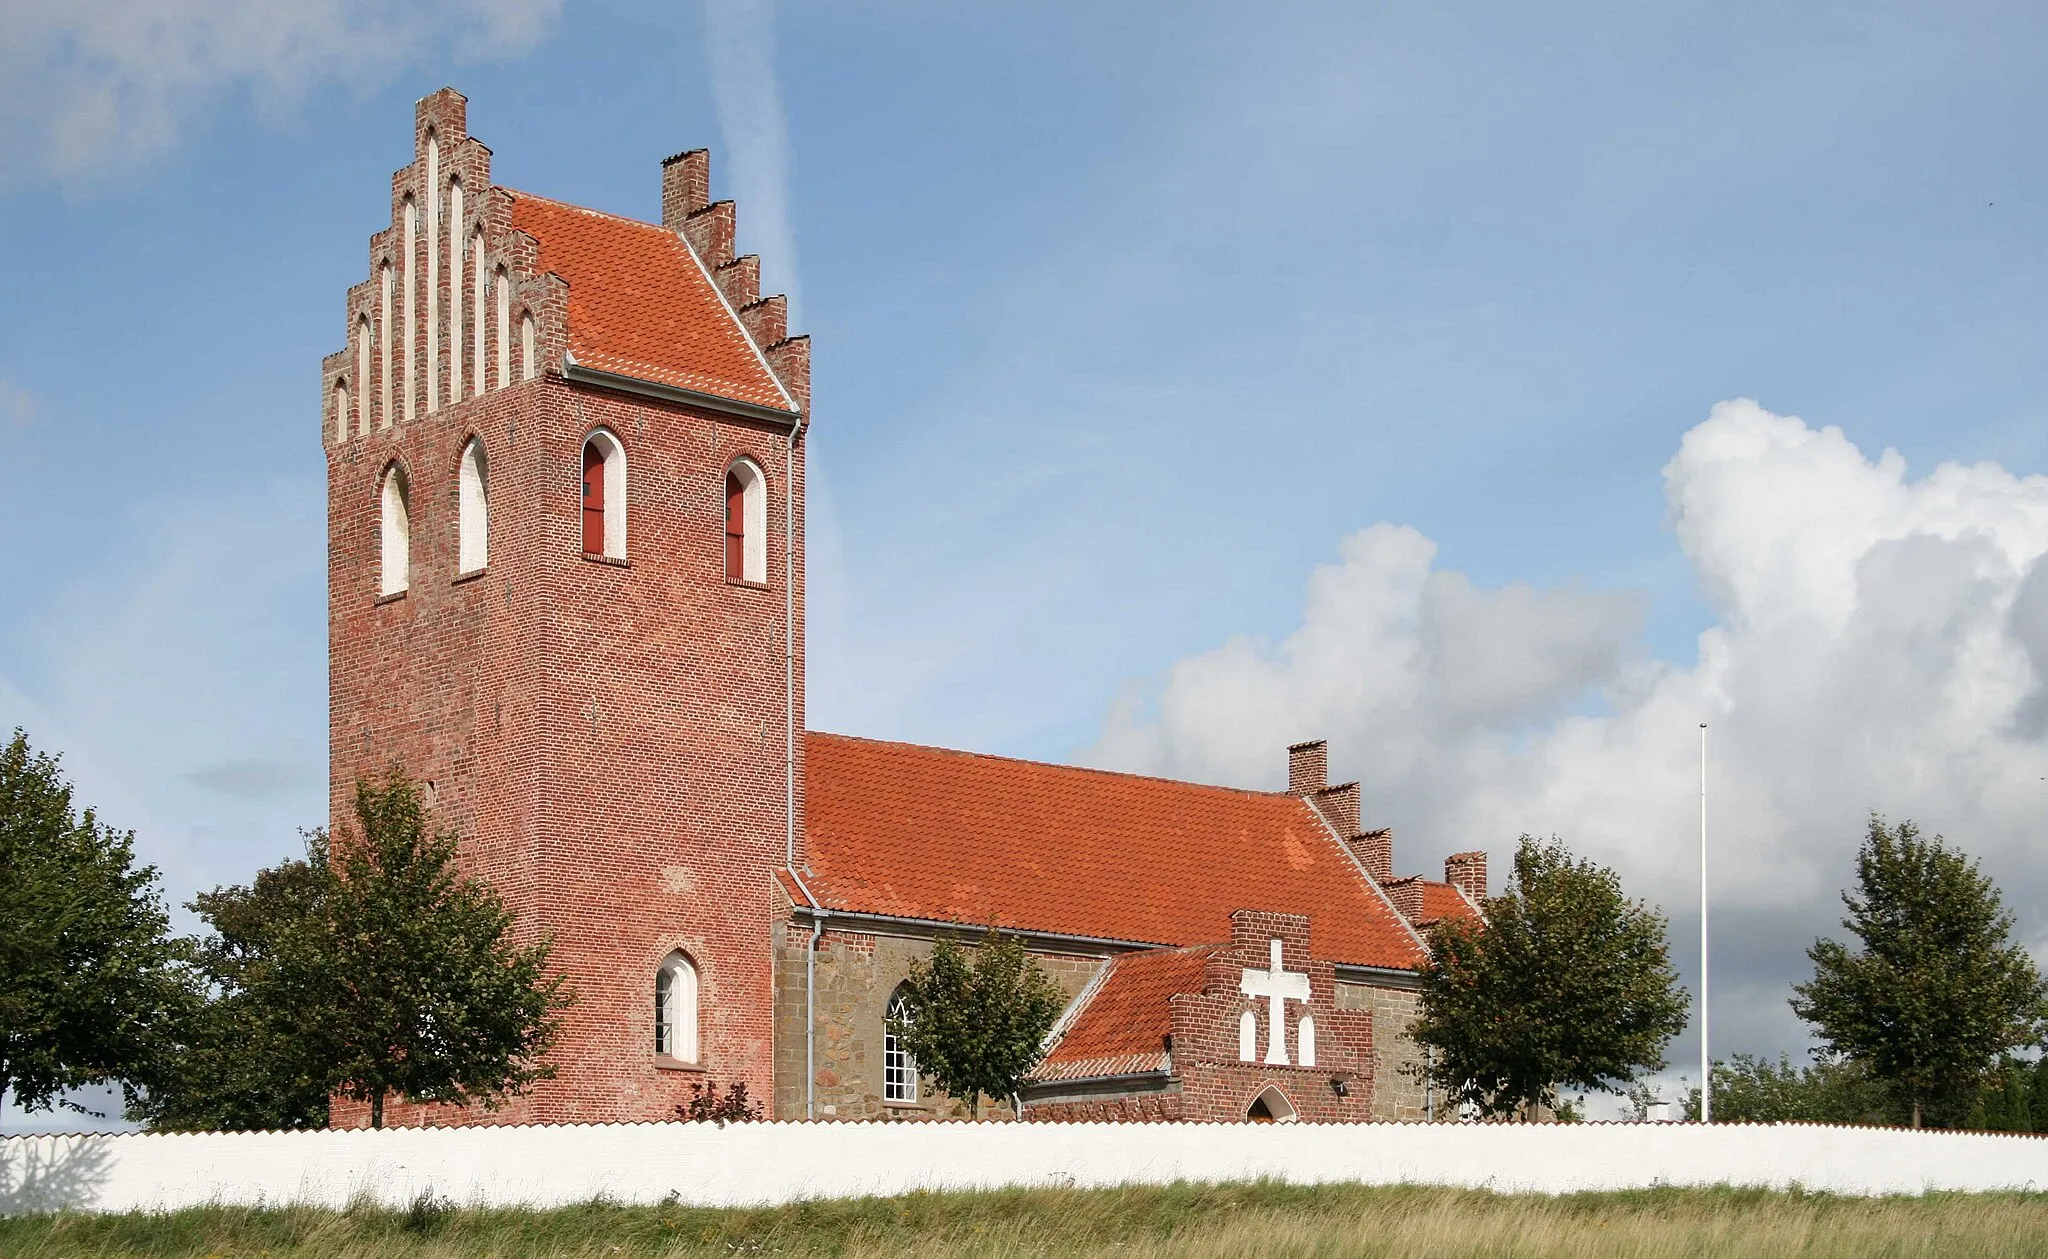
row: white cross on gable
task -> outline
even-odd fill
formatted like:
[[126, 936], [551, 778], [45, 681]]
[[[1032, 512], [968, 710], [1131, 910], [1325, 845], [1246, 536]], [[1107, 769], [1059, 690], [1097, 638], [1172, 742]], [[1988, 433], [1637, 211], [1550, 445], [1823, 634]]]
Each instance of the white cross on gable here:
[[1284, 971], [1282, 942], [1275, 937], [1269, 941], [1271, 968], [1264, 970], [1247, 968], [1242, 971], [1241, 991], [1246, 997], [1266, 1000], [1268, 1036], [1264, 1063], [1289, 1065], [1285, 1034], [1285, 1003], [1290, 1000], [1306, 1004], [1310, 995], [1309, 977], [1304, 973]]

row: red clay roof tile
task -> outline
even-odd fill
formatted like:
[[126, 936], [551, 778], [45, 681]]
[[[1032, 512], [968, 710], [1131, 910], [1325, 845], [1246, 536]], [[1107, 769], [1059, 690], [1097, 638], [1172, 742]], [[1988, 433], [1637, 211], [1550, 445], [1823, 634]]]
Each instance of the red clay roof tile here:
[[1447, 918], [1460, 918], [1479, 919], [1479, 914], [1455, 885], [1443, 882], [1423, 881], [1423, 905], [1419, 924], [1427, 924]]
[[807, 885], [829, 909], [977, 925], [995, 919], [1002, 927], [1173, 946], [1197, 945], [1231, 938], [1230, 912], [1250, 908], [1310, 916], [1316, 955], [1343, 963], [1412, 970], [1423, 961], [1422, 947], [1311, 808], [1298, 798], [811, 732], [806, 734]]
[[569, 287], [568, 338], [570, 352], [581, 366], [783, 411], [796, 409], [682, 237], [670, 229], [513, 191], [512, 225], [538, 241], [540, 270], [559, 274]]
[[1110, 969], [1033, 1077], [1040, 1080], [1085, 1078], [1161, 1070], [1165, 1064], [1165, 1039], [1171, 1029], [1170, 998], [1176, 994], [1201, 992], [1207, 962], [1223, 945], [1216, 944], [1188, 949], [1156, 950], [1121, 955], [1108, 963]]

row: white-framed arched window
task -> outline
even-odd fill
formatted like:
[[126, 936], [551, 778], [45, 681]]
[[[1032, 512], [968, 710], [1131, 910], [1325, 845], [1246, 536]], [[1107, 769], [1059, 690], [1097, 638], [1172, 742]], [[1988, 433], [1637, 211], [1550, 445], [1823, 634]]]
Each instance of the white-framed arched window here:
[[890, 998], [885, 1013], [883, 1043], [883, 1101], [893, 1103], [915, 1103], [918, 1099], [918, 1071], [915, 1061], [905, 1048], [900, 1032], [912, 1021], [907, 997], [900, 990]]
[[488, 464], [481, 440], [472, 436], [463, 449], [458, 471], [458, 575], [482, 570], [488, 563], [489, 510]]
[[741, 458], [729, 467], [725, 487], [725, 572], [728, 580], [762, 583], [767, 581], [767, 496], [765, 475], [751, 459]]
[[1300, 1016], [1297, 1026], [1297, 1064], [1304, 1067], [1312, 1067], [1316, 1065], [1316, 1026], [1312, 1015], [1305, 1012]]
[[349, 432], [350, 404], [350, 391], [346, 381], [337, 380], [333, 392], [333, 402], [335, 415], [334, 426], [334, 435], [337, 443], [347, 439]]
[[380, 489], [380, 595], [387, 596], [405, 591], [409, 585], [409, 552], [410, 532], [408, 490], [403, 469], [395, 463], [387, 467]]
[[1238, 1056], [1240, 1061], [1251, 1062], [1257, 1060], [1257, 1019], [1253, 1010], [1245, 1009], [1240, 1012], [1238, 1031]]
[[583, 446], [581, 486], [582, 510], [582, 545], [585, 553], [623, 560], [626, 556], [626, 456], [622, 445], [611, 431], [599, 428], [590, 434]]
[[666, 958], [657, 973], [655, 985], [655, 1054], [683, 1062], [694, 1063], [699, 1060], [699, 987], [696, 967], [684, 953], [676, 950]]

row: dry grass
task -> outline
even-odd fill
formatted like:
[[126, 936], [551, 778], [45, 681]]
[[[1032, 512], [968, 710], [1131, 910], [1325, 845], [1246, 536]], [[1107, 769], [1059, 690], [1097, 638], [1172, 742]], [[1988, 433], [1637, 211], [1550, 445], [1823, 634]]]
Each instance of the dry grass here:
[[1332, 1256], [1515, 1257], [1857, 1256], [2034, 1256], [2048, 1254], [2048, 1195], [1955, 1195], [1869, 1200], [1732, 1190], [1662, 1190], [1549, 1198], [1421, 1188], [1298, 1187], [1263, 1183], [1085, 1191], [1055, 1189], [816, 1202], [753, 1211], [592, 1204], [553, 1211], [456, 1210], [423, 1202], [410, 1211], [210, 1208], [155, 1215], [42, 1217], [0, 1220], [0, 1255], [15, 1259], [85, 1256], [274, 1256], [291, 1259], [643, 1256], [1115, 1256], [1119, 1259]]

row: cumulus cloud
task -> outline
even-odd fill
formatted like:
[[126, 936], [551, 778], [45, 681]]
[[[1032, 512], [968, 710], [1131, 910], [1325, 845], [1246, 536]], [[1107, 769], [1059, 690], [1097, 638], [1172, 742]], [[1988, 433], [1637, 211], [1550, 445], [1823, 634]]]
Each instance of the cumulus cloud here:
[[1243, 638], [1181, 661], [1115, 706], [1089, 759], [1106, 766], [1266, 786], [1281, 780], [1284, 742], [1328, 736], [1335, 766], [1362, 779], [1368, 818], [1397, 827], [1399, 864], [1422, 869], [1452, 850], [1481, 845], [1503, 858], [1520, 832], [1561, 834], [1575, 849], [1618, 867], [1633, 890], [1671, 908], [1682, 926], [1698, 893], [1698, 723], [1709, 722], [1717, 929], [1717, 1000], [1744, 1004], [1731, 1029], [1784, 1040], [1783, 981], [1805, 972], [1801, 946], [1832, 927], [1867, 811], [1912, 818], [1981, 856], [2038, 946], [2048, 866], [2035, 841], [2048, 806], [2048, 477], [2015, 475], [1994, 464], [1942, 465], [1915, 481], [1896, 451], [1868, 458], [1843, 434], [1739, 400], [1723, 403], [1686, 435], [1663, 473], [1671, 528], [1714, 612], [1693, 662], [1650, 660], [1639, 648], [1635, 599], [1583, 589], [1482, 588], [1434, 565], [1434, 546], [1414, 530], [1380, 523], [1343, 540], [1339, 561], [1312, 574], [1300, 627], [1274, 645]]
[[800, 326], [800, 289], [798, 263], [790, 210], [790, 180], [792, 149], [774, 65], [774, 9], [772, 0], [705, 0], [707, 51], [714, 100], [739, 211], [739, 230], [762, 257], [765, 290], [786, 292], [792, 329]]
[[190, 117], [226, 95], [243, 94], [265, 109], [282, 108], [317, 83], [371, 81], [434, 50], [448, 50], [460, 58], [500, 55], [528, 47], [546, 30], [561, 0], [211, 0], [0, 0], [0, 120], [0, 152], [28, 171], [70, 179], [100, 174], [119, 162], [161, 151], [174, 143]]

